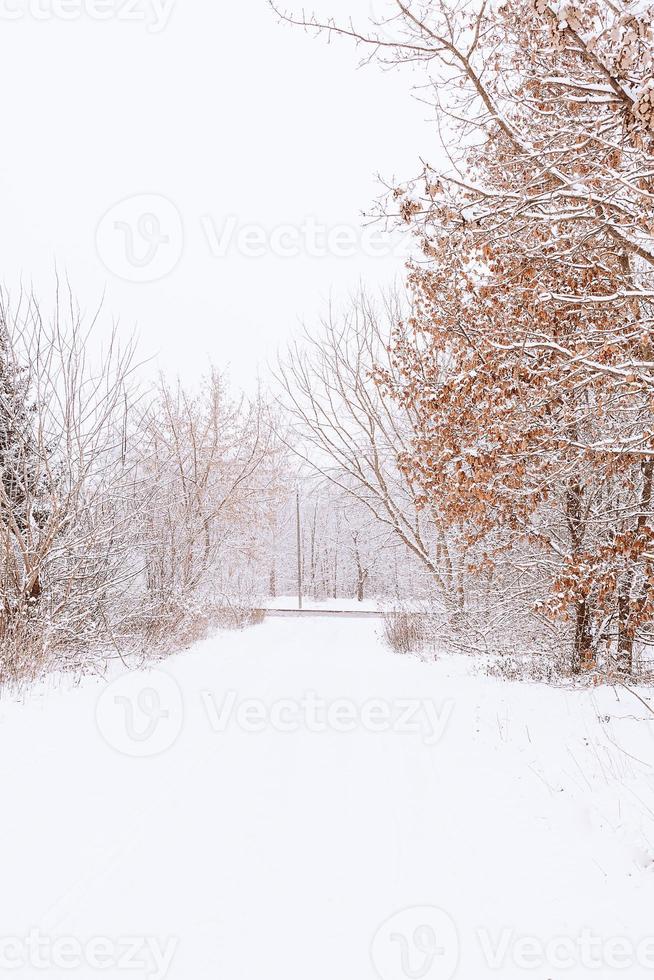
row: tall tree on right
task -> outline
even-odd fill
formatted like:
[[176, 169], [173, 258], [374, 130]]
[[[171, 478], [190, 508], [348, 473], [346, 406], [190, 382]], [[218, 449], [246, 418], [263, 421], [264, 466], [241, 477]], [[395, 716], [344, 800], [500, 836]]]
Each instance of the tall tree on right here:
[[575, 609], [574, 666], [593, 665], [596, 646], [610, 624], [616, 633], [619, 668], [631, 670], [634, 638], [651, 636], [653, 583], [652, 498], [654, 367], [652, 301], [654, 297], [654, 5], [621, 2], [516, 0], [507, 3], [388, 0], [388, 18], [367, 27], [283, 14], [284, 19], [332, 35], [347, 36], [384, 63], [424, 68], [419, 84], [421, 99], [432, 93], [446, 165], [422, 162], [416, 177], [392, 185], [380, 211], [413, 228], [424, 255], [412, 273], [418, 312], [396, 338], [392, 357], [404, 377], [394, 393], [420, 415], [419, 432], [405, 458], [407, 471], [420, 486], [425, 506], [444, 505], [472, 536], [543, 536], [541, 523], [547, 522], [549, 545], [539, 564], [551, 583], [550, 610]]
[[471, 249], [466, 235], [458, 235], [433, 254], [429, 268], [415, 267], [411, 277], [415, 298], [412, 316], [396, 330], [390, 353], [395, 371], [378, 370], [378, 383], [414, 413], [415, 438], [402, 459], [403, 470], [420, 490], [426, 507], [437, 502], [451, 527], [458, 527], [476, 561], [468, 573], [489, 571], [510, 560], [517, 572], [512, 584], [516, 596], [529, 592], [532, 609], [572, 622], [572, 669], [576, 672], [595, 666], [599, 643], [611, 640], [621, 671], [632, 672], [634, 637], [647, 637], [652, 619], [654, 533], [646, 517], [651, 510], [652, 462], [631, 451], [628, 440], [619, 453], [615, 448], [634, 422], [654, 428], [651, 402], [625, 386], [617, 390], [603, 371], [591, 373], [558, 357], [552, 347], [565, 345], [573, 352], [583, 352], [589, 334], [601, 334], [613, 326], [604, 308], [591, 315], [568, 304], [540, 303], [529, 286], [534, 270], [518, 249], [499, 254]]

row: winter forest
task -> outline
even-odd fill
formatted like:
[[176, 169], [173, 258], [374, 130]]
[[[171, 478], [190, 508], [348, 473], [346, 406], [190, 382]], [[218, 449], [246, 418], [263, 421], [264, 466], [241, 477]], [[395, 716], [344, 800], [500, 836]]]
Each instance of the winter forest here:
[[[176, 243], [175, 216], [152, 195], [127, 196], [95, 224], [106, 284], [89, 298], [80, 241], [74, 243], [74, 272], [35, 220], [50, 262], [45, 285], [31, 276], [29, 246], [0, 291], [0, 767], [11, 805], [0, 822], [9, 893], [1, 903], [0, 972], [122, 976], [128, 968], [149, 979], [354, 976], [390, 980], [648, 977], [653, 969], [654, 768], [654, 3], [648, 0], [390, 0], [303, 8], [289, 0], [251, 0], [252, 13], [229, 11], [214, 60], [199, 8], [191, 12], [139, 0], [144, 33], [110, 41], [116, 79], [102, 82], [81, 34], [64, 51], [55, 127], [82, 124], [85, 75], [99, 121], [121, 86], [126, 141], [164, 137], [190, 200], [212, 167], [244, 216], [247, 193], [275, 198], [275, 165], [304, 187], [332, 180], [296, 154], [320, 129], [340, 153], [329, 164], [333, 180], [360, 186], [359, 154], [371, 131], [346, 103], [366, 97], [387, 157], [378, 161], [372, 194], [361, 193], [348, 288], [339, 288], [316, 257], [309, 276], [296, 258], [264, 280], [254, 257], [232, 302], [234, 320], [211, 326], [197, 371], [174, 370], [198, 340], [178, 311], [188, 301], [165, 256]], [[21, 2], [0, 12], [7, 50], [23, 28], [57, 45], [69, 29], [132, 31], [126, 3]], [[109, 115], [106, 145], [45, 138], [73, 167], [81, 212], [88, 206], [94, 163], [117, 136]], [[180, 295], [168, 341], [143, 342], [134, 312], [148, 306], [158, 279]], [[292, 314], [260, 358], [258, 336], [243, 327], [241, 305], [266, 321], [282, 288]], [[130, 112], [119, 61], [132, 77], [147, 45], [160, 45], [162, 60]], [[357, 255], [366, 234], [404, 243], [377, 278]], [[196, 125], [217, 156], [191, 164], [177, 147]], [[252, 357], [247, 380], [220, 353], [239, 332]], [[8, 217], [16, 215], [14, 151], [0, 177]], [[327, 94], [310, 112], [300, 90], [311, 85], [312, 64]], [[234, 85], [209, 83], [229, 47]], [[274, 236], [280, 256], [300, 225], [293, 217]], [[49, 97], [45, 66], [39, 89], [24, 95], [32, 106]], [[409, 141], [404, 113], [416, 112], [425, 126]], [[127, 280], [125, 319], [110, 289]], [[255, 160], [239, 140], [261, 128]], [[124, 179], [135, 159], [122, 152], [113, 165]], [[34, 863], [23, 894], [18, 885], [26, 853]], [[44, 193], [55, 200], [60, 191], [46, 174]], [[212, 120], [213, 109], [230, 103], [232, 115]]]
[[382, 599], [393, 612], [388, 631], [403, 644], [421, 643], [437, 631], [439, 643], [474, 652], [507, 654], [519, 647], [548, 676], [591, 673], [608, 678], [644, 674], [654, 633], [654, 545], [652, 485], [654, 455], [653, 240], [654, 95], [651, 8], [587, 3], [577, 5], [400, 4], [384, 24], [310, 19], [274, 7], [280, 22], [358, 45], [364, 58], [398, 70], [410, 65], [419, 96], [431, 103], [449, 165], [441, 171], [422, 161], [419, 172], [382, 190], [372, 218], [410, 227], [416, 247], [395, 288], [380, 297], [366, 288], [295, 337], [252, 398], [232, 389], [218, 364], [190, 388], [164, 376], [149, 390], [139, 383], [138, 351], [114, 335], [98, 356], [90, 356], [93, 323], [79, 313], [71, 286], [59, 287], [54, 303], [24, 293], [1, 308], [2, 436], [2, 677], [37, 676], [45, 668], [82, 664], [110, 649], [156, 648], [161, 642], [183, 642], [216, 621], [246, 622], [267, 599], [298, 593], [296, 490], [300, 498], [299, 577], [310, 598]]

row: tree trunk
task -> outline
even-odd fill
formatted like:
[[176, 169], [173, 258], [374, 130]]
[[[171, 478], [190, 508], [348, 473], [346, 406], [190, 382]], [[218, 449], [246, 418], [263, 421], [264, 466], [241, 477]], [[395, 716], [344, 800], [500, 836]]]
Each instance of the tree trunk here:
[[[572, 667], [573, 673], [579, 674], [596, 666], [596, 660], [591, 629], [591, 608], [588, 596], [586, 595], [576, 600], [575, 630]], [[575, 558], [581, 552], [585, 530], [585, 522], [582, 517], [582, 486], [575, 481], [568, 485], [566, 493], [566, 515], [571, 539], [572, 553]]]
[[590, 626], [590, 609], [586, 600], [582, 599], [577, 602], [573, 658], [573, 672], [578, 675], [584, 671], [592, 669], [596, 664], [595, 654]]
[[359, 602], [363, 602], [365, 597], [365, 587], [368, 576], [368, 572], [362, 566], [360, 562], [357, 562], [357, 599]]
[[[645, 584], [641, 585], [632, 607], [632, 592], [636, 570], [633, 562], [618, 593], [618, 637], [617, 666], [622, 673], [632, 674], [634, 665], [634, 634], [631, 619], [633, 614], [645, 601], [647, 588]], [[654, 476], [654, 462], [649, 459], [641, 464], [643, 483], [640, 504], [640, 513], [637, 523], [637, 532], [642, 533], [647, 527], [648, 514], [651, 508]]]
[[620, 593], [618, 597], [618, 640], [617, 665], [621, 673], [631, 674], [633, 669], [633, 650], [634, 640], [629, 628], [629, 622], [631, 606], [629, 589]]

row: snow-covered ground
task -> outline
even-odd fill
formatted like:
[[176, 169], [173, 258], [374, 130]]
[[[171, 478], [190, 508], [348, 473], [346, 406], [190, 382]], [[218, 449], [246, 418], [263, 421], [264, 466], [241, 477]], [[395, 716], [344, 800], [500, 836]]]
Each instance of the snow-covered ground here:
[[654, 964], [654, 729], [643, 706], [625, 690], [567, 691], [476, 676], [472, 660], [444, 658], [435, 665], [395, 655], [383, 647], [375, 620], [274, 619], [243, 633], [223, 633], [147, 672], [115, 675], [111, 682], [88, 678], [76, 687], [53, 680], [24, 699], [3, 698], [0, 724], [1, 846], [0, 967], [16, 978], [47, 977], [261, 980], [449, 980], [650, 977]]

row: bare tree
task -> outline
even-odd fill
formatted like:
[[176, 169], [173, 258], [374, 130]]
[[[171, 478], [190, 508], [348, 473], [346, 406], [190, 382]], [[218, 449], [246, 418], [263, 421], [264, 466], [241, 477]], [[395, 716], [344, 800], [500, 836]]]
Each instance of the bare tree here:
[[293, 449], [303, 462], [365, 509], [382, 526], [388, 528], [429, 573], [444, 603], [461, 608], [464, 603], [463, 577], [456, 541], [446, 533], [437, 508], [427, 506], [400, 464], [411, 443], [416, 423], [412, 409], [386, 397], [372, 377], [381, 364], [392, 371], [386, 353], [393, 327], [405, 311], [397, 294], [386, 299], [382, 312], [362, 292], [342, 317], [331, 311], [316, 333], [306, 332], [302, 343], [295, 343], [280, 362], [276, 374], [282, 389], [281, 401], [294, 423]]
[[137, 466], [141, 481], [149, 487], [150, 499], [138, 548], [144, 565], [145, 591], [143, 613], [156, 634], [170, 630], [172, 625], [197, 614], [207, 619], [213, 605], [234, 601], [243, 586], [243, 576], [256, 546], [254, 516], [264, 495], [266, 480], [262, 465], [270, 449], [271, 434], [265, 407], [259, 396], [250, 402], [231, 397], [226, 380], [214, 369], [195, 393], [178, 384], [171, 386], [161, 378], [141, 421], [145, 449]]

